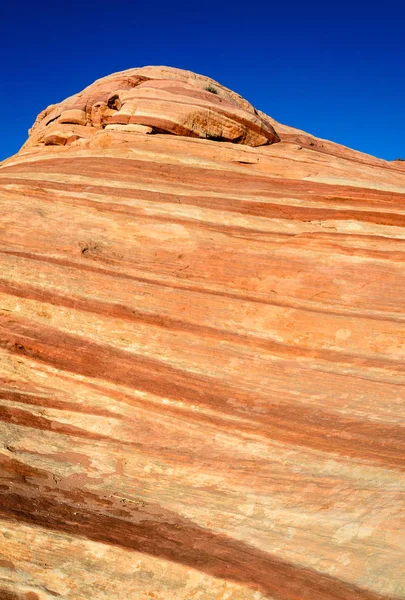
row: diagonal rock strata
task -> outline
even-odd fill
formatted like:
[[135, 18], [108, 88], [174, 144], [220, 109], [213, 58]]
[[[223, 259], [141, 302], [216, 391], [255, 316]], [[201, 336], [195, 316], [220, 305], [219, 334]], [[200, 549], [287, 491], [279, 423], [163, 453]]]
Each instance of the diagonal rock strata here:
[[19, 600], [67, 599], [250, 600], [391, 600], [405, 598], [404, 556], [405, 292], [405, 172], [400, 160], [389, 163], [282, 125], [208, 77], [165, 67], [143, 67], [105, 77], [78, 94], [41, 112], [22, 150], [0, 165], [1, 230], [0, 251], [0, 598]]

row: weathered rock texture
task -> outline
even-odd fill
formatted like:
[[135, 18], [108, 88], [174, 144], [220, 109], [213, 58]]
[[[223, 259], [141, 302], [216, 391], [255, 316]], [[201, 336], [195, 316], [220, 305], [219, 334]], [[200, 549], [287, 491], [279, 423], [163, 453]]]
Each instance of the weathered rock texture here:
[[[232, 142], [252, 146], [259, 146], [280, 141], [268, 119], [261, 117], [249, 103], [239, 96], [208, 78], [175, 69], [147, 67], [114, 74], [97, 81], [82, 92], [57, 105], [51, 105], [39, 115], [31, 131], [27, 146], [40, 144], [51, 145], [69, 145], [79, 139], [87, 139], [101, 129], [147, 133], [162, 133]], [[138, 126], [148, 127], [148, 131], [143, 129]]]
[[[276, 123], [215, 82], [180, 70], [145, 68], [111, 76], [41, 114], [24, 149], [0, 167], [1, 230], [0, 361], [0, 598], [8, 600], [265, 600], [372, 600], [405, 598], [404, 498], [405, 476], [405, 314], [405, 171], [402, 164], [384, 162]], [[202, 139], [204, 135], [243, 143], [239, 145]], [[213, 84], [218, 95], [203, 89]]]

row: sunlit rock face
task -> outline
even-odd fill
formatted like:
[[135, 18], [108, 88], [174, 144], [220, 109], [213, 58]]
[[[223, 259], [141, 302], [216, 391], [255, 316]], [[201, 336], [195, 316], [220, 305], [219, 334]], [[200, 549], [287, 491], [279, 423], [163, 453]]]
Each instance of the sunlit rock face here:
[[405, 327], [405, 170], [401, 161], [389, 163], [282, 125], [208, 78], [163, 67], [148, 67], [106, 77], [77, 95], [42, 112], [20, 152], [0, 165], [0, 599], [12, 600], [396, 600], [405, 598], [404, 498], [405, 478]]
[[28, 144], [69, 145], [80, 139], [87, 139], [101, 129], [134, 133], [162, 133], [236, 143], [252, 146], [259, 146], [280, 141], [271, 124], [263, 119], [248, 102], [209, 78], [176, 69], [157, 67], [146, 67], [115, 74], [99, 80], [81, 92], [57, 105], [52, 105], [40, 114], [30, 133]]

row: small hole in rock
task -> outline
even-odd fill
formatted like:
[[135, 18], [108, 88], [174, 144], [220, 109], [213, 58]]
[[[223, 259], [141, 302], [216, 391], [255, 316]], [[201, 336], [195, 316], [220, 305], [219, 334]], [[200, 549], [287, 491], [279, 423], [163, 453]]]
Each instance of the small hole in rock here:
[[121, 102], [118, 95], [119, 94], [115, 94], [109, 98], [107, 102], [108, 109], [109, 108], [115, 110], [120, 110], [121, 106]]

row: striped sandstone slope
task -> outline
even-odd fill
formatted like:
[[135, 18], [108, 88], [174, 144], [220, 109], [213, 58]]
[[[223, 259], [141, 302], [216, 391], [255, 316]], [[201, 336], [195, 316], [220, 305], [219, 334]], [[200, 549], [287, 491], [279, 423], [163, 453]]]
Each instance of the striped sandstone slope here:
[[22, 150], [0, 166], [1, 229], [0, 260], [0, 599], [5, 600], [391, 600], [405, 598], [405, 362], [405, 278], [405, 168], [399, 163], [388, 163], [279, 124], [212, 80], [176, 69], [149, 67], [112, 75], [42, 114]]

